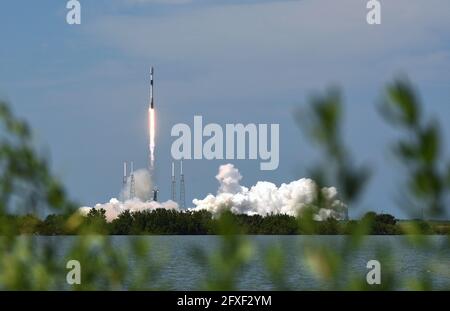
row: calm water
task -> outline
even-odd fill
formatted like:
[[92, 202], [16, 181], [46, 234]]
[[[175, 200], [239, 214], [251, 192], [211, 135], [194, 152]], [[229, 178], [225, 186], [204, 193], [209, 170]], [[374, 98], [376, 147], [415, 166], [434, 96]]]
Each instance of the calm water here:
[[[392, 271], [394, 275], [402, 280], [425, 275], [430, 279], [434, 286], [448, 288], [450, 284], [450, 249], [447, 236], [434, 236], [430, 238], [435, 247], [433, 251], [416, 246], [407, 243], [407, 236], [368, 236], [365, 241], [364, 246], [345, 260], [346, 272], [343, 277], [347, 276], [365, 281], [367, 270], [366, 265], [369, 260], [376, 259], [381, 261], [383, 271]], [[290, 287], [297, 290], [322, 289], [330, 289], [330, 285], [315, 278], [304, 258], [305, 250], [308, 245], [323, 245], [324, 249], [337, 250], [347, 237], [343, 236], [246, 236], [254, 251], [254, 255], [245, 269], [239, 273], [238, 285], [241, 290], [268, 290], [275, 289], [265, 268], [265, 257], [271, 246], [278, 245], [283, 251], [285, 262], [287, 279]], [[132, 239], [143, 238], [151, 245], [151, 256], [157, 261], [163, 264], [159, 278], [153, 280], [151, 285], [173, 290], [198, 290], [208, 274], [207, 268], [194, 256], [192, 249], [196, 248], [207, 254], [212, 254], [220, 244], [221, 238], [217, 236], [150, 236], [144, 237], [122, 236], [113, 236], [113, 243], [116, 248], [126, 249]], [[55, 243], [60, 243], [68, 247], [74, 239], [70, 237], [53, 237], [44, 239], [55, 239]], [[136, 260], [132, 253], [129, 253], [128, 262], [132, 273]], [[380, 258], [380, 247], [384, 253], [390, 252], [389, 258]], [[403, 289], [402, 285], [398, 284], [397, 289]], [[155, 265], [152, 261], [148, 265]]]

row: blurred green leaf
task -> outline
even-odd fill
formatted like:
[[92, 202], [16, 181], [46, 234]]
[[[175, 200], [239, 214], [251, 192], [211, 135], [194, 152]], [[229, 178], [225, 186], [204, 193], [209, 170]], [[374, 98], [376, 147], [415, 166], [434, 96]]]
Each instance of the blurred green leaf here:
[[406, 126], [410, 128], [413, 128], [417, 126], [421, 112], [420, 110], [418, 101], [411, 85], [406, 79], [398, 79], [387, 87], [387, 97], [388, 99], [381, 108], [381, 112], [385, 117], [386, 119], [395, 124], [395, 123]]
[[421, 154], [423, 161], [427, 164], [431, 164], [437, 160], [440, 150], [440, 136], [439, 131], [437, 127], [437, 122], [433, 122], [427, 127], [426, 127], [420, 135]]

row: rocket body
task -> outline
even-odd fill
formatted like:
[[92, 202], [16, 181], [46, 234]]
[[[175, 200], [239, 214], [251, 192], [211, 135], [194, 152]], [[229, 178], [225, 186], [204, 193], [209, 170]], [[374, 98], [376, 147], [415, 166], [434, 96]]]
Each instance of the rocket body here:
[[153, 67], [151, 67], [150, 84], [150, 109], [153, 109], [154, 108], [153, 93]]

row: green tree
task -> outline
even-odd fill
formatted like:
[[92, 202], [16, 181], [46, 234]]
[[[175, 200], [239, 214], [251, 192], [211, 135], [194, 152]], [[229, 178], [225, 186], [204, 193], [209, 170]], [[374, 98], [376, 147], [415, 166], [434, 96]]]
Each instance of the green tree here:
[[132, 215], [129, 210], [127, 210], [119, 214], [117, 218], [112, 221], [111, 228], [111, 233], [117, 235], [125, 235], [130, 234], [134, 219]]

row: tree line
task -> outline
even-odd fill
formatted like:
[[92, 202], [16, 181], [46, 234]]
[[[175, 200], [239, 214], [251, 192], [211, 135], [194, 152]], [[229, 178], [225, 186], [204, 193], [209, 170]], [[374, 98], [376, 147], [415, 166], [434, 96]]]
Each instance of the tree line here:
[[[5, 220], [15, 228], [15, 234], [46, 235], [74, 235], [86, 233], [91, 234], [120, 235], [209, 235], [222, 234], [220, 227], [225, 218], [235, 224], [231, 233], [244, 234], [271, 235], [287, 235], [306, 234], [329, 235], [350, 234], [357, 232], [359, 228], [364, 228], [364, 234], [381, 235], [396, 235], [405, 233], [404, 225], [411, 222], [421, 227], [423, 233], [434, 234], [450, 234], [450, 225], [446, 223], [435, 223], [417, 220], [400, 223], [394, 216], [387, 214], [377, 214], [373, 212], [367, 212], [360, 220], [341, 221], [330, 219], [323, 221], [315, 221], [309, 217], [296, 217], [280, 214], [273, 214], [263, 217], [259, 215], [232, 214], [231, 212], [224, 212], [218, 217], [214, 217], [209, 211], [182, 211], [159, 209], [135, 212], [125, 211], [112, 221], [107, 223], [104, 209], [92, 209], [87, 215], [76, 218], [72, 215], [54, 214], [49, 215], [42, 220], [37, 216], [30, 214], [22, 216], [16, 215], [7, 215]], [[76, 225], [69, 225], [76, 222]]]

